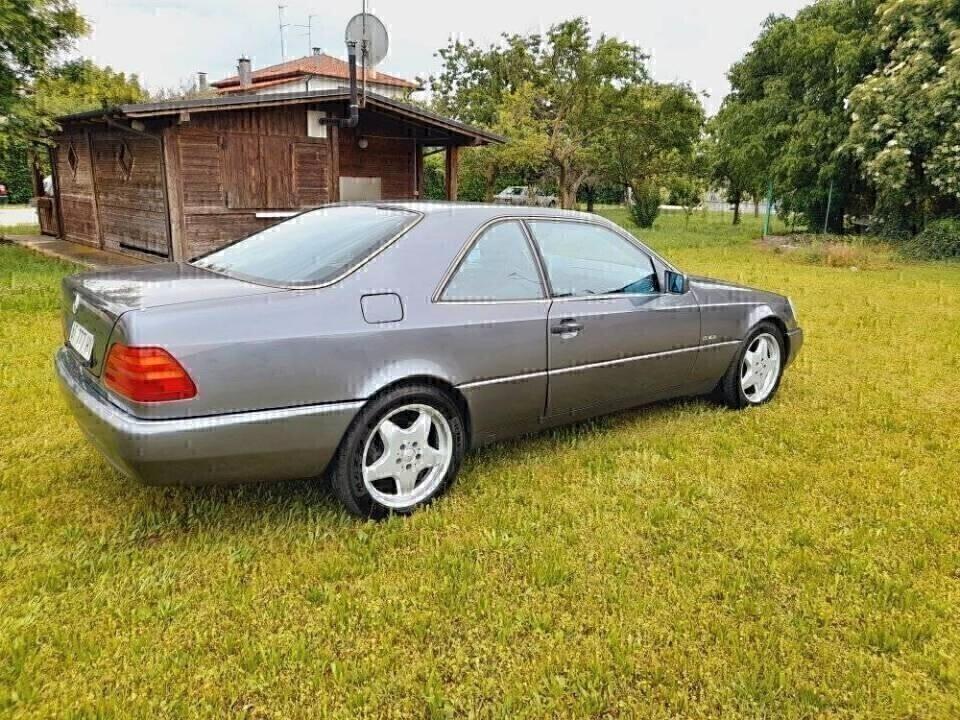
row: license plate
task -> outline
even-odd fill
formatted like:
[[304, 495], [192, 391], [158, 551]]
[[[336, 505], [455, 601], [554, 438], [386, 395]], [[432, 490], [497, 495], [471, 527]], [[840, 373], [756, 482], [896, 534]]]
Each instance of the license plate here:
[[69, 344], [85, 361], [89, 362], [91, 357], [94, 344], [94, 335], [85, 328], [79, 322], [73, 321], [69, 337]]

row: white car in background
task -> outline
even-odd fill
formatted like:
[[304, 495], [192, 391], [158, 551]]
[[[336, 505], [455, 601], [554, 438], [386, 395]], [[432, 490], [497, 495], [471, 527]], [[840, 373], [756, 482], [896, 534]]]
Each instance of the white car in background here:
[[558, 207], [558, 202], [556, 196], [542, 194], [538, 192], [533, 188], [526, 186], [509, 186], [495, 196], [495, 201], [501, 204], [528, 206], [551, 207]]

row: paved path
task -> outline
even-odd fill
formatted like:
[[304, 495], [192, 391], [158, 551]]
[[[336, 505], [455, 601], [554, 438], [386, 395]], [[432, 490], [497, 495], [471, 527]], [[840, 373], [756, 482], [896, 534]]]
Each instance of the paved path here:
[[0, 227], [19, 225], [37, 225], [39, 222], [37, 212], [35, 208], [12, 208], [0, 206]]
[[48, 256], [78, 264], [94, 270], [104, 270], [122, 267], [151, 264], [147, 261], [70, 242], [51, 237], [39, 235], [4, 235], [0, 227], [0, 235], [6, 240]]

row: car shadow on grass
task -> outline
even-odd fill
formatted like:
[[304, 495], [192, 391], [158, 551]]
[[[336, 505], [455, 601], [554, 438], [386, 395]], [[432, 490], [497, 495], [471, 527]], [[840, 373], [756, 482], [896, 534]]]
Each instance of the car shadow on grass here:
[[[128, 541], [135, 545], [153, 545], [215, 530], [222, 540], [297, 526], [312, 532], [363, 525], [363, 521], [348, 515], [334, 496], [326, 477], [228, 486], [144, 486], [114, 472], [115, 482], [111, 483], [103, 503], [118, 513], [116, 519]], [[485, 477], [495, 476], [506, 467], [523, 462], [532, 456], [552, 457], [568, 451], [596, 452], [599, 448], [589, 446], [607, 435], [627, 429], [639, 422], [648, 423], [688, 410], [699, 412], [710, 409], [722, 410], [705, 399], [685, 398], [664, 401], [533, 433], [488, 445], [468, 453], [460, 477], [451, 492], [475, 493]], [[444, 502], [442, 498], [430, 512], [443, 512]]]

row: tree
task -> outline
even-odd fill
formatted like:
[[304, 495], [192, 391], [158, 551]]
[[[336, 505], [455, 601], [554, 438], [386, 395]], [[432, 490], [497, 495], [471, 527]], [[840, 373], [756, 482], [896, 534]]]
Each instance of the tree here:
[[620, 115], [605, 126], [603, 142], [603, 175], [631, 189], [634, 197], [641, 196], [641, 187], [678, 186], [683, 178], [692, 181], [696, 173], [694, 152], [702, 132], [705, 118], [702, 104], [692, 89], [684, 84], [660, 84], [648, 82], [632, 86], [625, 94], [618, 110]]
[[876, 192], [876, 214], [881, 221], [884, 234], [896, 236], [912, 235], [923, 228], [927, 216], [956, 213], [960, 199], [960, 4], [953, 2], [930, 2], [926, 0], [886, 1], [879, 9], [879, 44], [883, 54], [881, 65], [862, 80], [851, 92], [849, 98], [850, 121], [849, 148], [863, 163], [867, 179]]
[[[144, 101], [147, 97], [136, 76], [113, 71], [110, 67], [100, 68], [89, 60], [80, 59], [49, 69], [31, 85], [29, 92], [21, 101], [21, 117], [31, 117], [29, 128], [34, 135], [16, 137], [7, 141], [5, 149], [0, 149], [0, 173], [16, 201], [26, 201], [33, 193], [29, 164], [33, 148], [43, 135], [55, 128], [55, 117], [121, 104]], [[42, 166], [47, 161], [41, 153], [39, 160]]]
[[77, 59], [55, 68], [36, 82], [34, 89], [34, 101], [37, 114], [46, 118], [54, 118], [58, 116], [113, 106], [118, 104], [144, 102], [148, 96], [140, 84], [137, 75], [117, 72], [108, 66], [101, 68], [88, 59]]
[[[804, 214], [810, 227], [822, 227], [830, 186], [834, 188], [828, 226], [841, 232], [844, 213], [865, 208], [870, 204], [858, 158], [844, 148], [851, 123], [845, 107], [846, 99], [855, 86], [878, 65], [879, 52], [876, 40], [875, 11], [879, 0], [848, 2], [829, 0], [803, 8], [794, 19], [771, 15], [748, 53], [728, 71], [732, 90], [723, 106], [729, 118], [718, 122], [727, 127], [717, 137], [719, 160], [727, 165], [719, 170], [734, 198], [749, 195], [751, 180], [767, 174], [780, 191], [779, 200]], [[755, 144], [762, 151], [745, 153], [738, 149], [746, 143]]]
[[554, 25], [543, 35], [504, 35], [500, 45], [482, 49], [472, 43], [452, 42], [438, 53], [445, 63], [440, 75], [429, 78], [435, 110], [467, 122], [502, 127], [510, 140], [506, 149], [489, 153], [489, 177], [495, 177], [505, 162], [514, 167], [520, 162], [544, 165], [556, 178], [563, 207], [572, 207], [581, 183], [597, 171], [603, 157], [602, 142], [609, 124], [622, 120], [621, 102], [635, 84], [648, 81], [643, 54], [632, 45], [602, 35], [593, 41], [587, 20], [579, 18]]
[[493, 119], [492, 130], [510, 139], [507, 143], [490, 145], [482, 148], [470, 149], [464, 154], [464, 163], [482, 179], [483, 187], [482, 199], [487, 202], [493, 201], [498, 179], [506, 173], [517, 175], [538, 175], [542, 173], [547, 155], [547, 139], [535, 117], [536, 94], [532, 84], [526, 81], [514, 91], [503, 97]]
[[29, 102], [32, 84], [45, 73], [56, 55], [70, 48], [75, 39], [87, 32], [88, 25], [70, 0], [11, 0], [0, 5], [0, 125], [4, 129], [0, 134], [0, 143], [22, 143], [37, 136], [38, 126], [43, 124], [43, 118], [38, 116], [33, 103]]
[[734, 206], [733, 225], [740, 223], [740, 206], [746, 197], [759, 197], [769, 175], [771, 160], [765, 149], [764, 139], [757, 123], [763, 122], [761, 105], [744, 103], [727, 99], [710, 123], [707, 144], [710, 169], [710, 178], [713, 184], [725, 191], [726, 200]]

